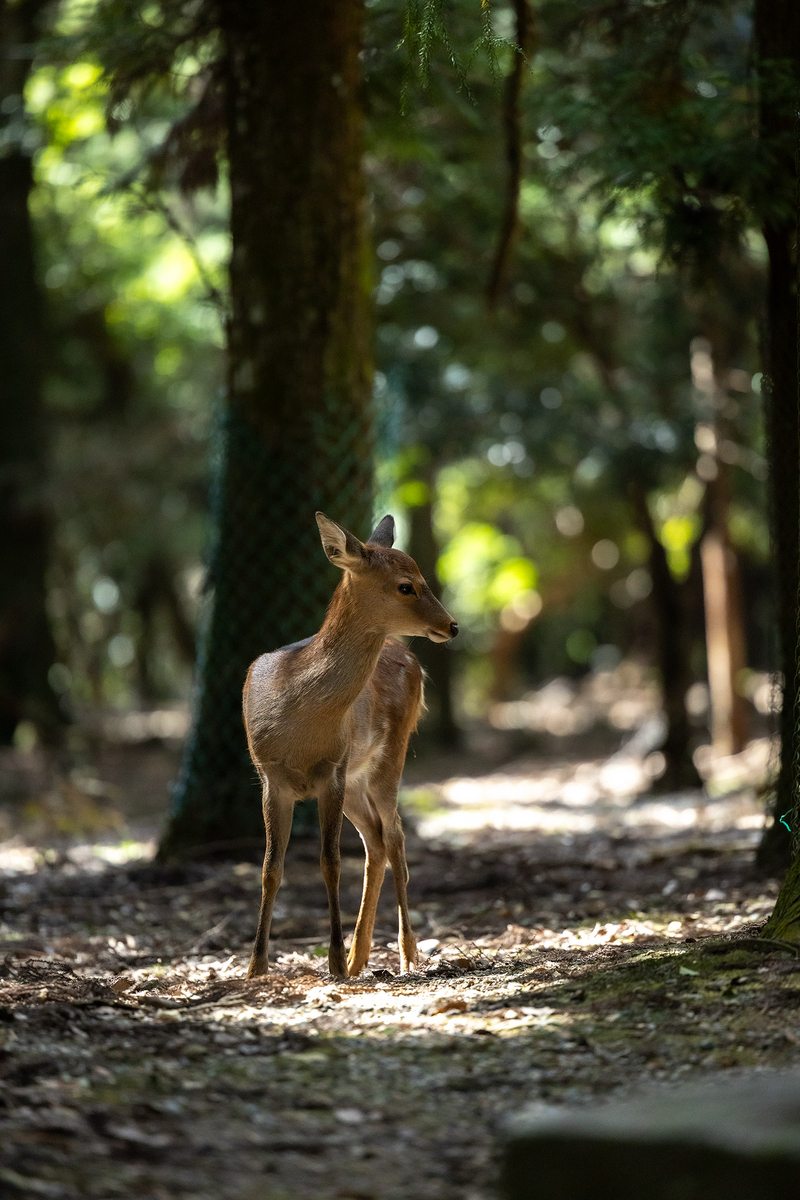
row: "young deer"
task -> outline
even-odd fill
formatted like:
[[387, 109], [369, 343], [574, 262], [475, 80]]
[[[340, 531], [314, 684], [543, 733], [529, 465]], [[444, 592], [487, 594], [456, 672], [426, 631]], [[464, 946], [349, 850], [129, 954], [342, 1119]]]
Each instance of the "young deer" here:
[[[401, 971], [416, 964], [416, 945], [409, 918], [404, 838], [397, 806], [397, 794], [409, 739], [423, 708], [423, 674], [416, 657], [390, 635], [424, 636], [441, 643], [456, 636], [459, 628], [433, 594], [412, 558], [393, 548], [394, 519], [385, 515], [365, 545], [319, 511], [316, 515], [325, 554], [343, 573], [318, 634], [261, 656], [251, 665], [244, 690], [244, 718], [251, 755], [262, 781], [266, 842], [259, 923], [247, 978], [267, 973], [268, 943], [274, 900], [280, 884], [295, 802], [312, 797], [317, 798], [321, 833], [321, 868], [327, 891], [331, 926], [329, 969], [336, 978], [357, 975], [368, 962], [378, 900], [388, 860], [393, 872], [398, 905]], [[366, 850], [363, 896], [348, 960], [345, 956], [339, 904], [340, 836], [343, 812], [358, 830]]]

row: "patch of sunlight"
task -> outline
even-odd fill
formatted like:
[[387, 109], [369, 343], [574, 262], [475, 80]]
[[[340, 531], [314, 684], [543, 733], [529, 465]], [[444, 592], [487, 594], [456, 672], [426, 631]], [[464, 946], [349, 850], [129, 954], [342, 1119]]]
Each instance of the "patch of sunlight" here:
[[158, 709], [149, 711], [109, 712], [103, 716], [103, 733], [111, 740], [132, 743], [146, 741], [153, 738], [162, 739], [182, 739], [188, 734], [191, 716], [188, 706], [183, 705], [172, 708]]
[[629, 261], [631, 268], [636, 275], [640, 276], [646, 276], [654, 274], [658, 265], [658, 256], [652, 251], [648, 251], [640, 249], [636, 249], [630, 254]]
[[537, 580], [536, 566], [520, 554], [520, 543], [489, 523], [470, 522], [463, 526], [449, 542], [438, 562], [439, 577], [453, 592], [455, 609], [468, 617], [501, 607], [522, 591], [533, 589]]
[[638, 918], [624, 918], [618, 922], [597, 923], [593, 928], [568, 928], [558, 933], [545, 927], [531, 932], [531, 937], [527, 943], [540, 949], [572, 948], [589, 949], [599, 946], [613, 944], [630, 944], [642, 939], [660, 938], [667, 937], [677, 940], [683, 939], [687, 931], [680, 922], [671, 922], [667, 927], [663, 921]]
[[81, 843], [70, 848], [67, 853], [71, 861], [80, 866], [86, 867], [95, 864], [123, 865], [135, 860], [151, 860], [155, 855], [158, 846], [154, 838], [143, 841], [127, 841], [111, 844]]
[[5, 871], [17, 873], [34, 873], [38, 868], [41, 862], [41, 853], [36, 847], [23, 844], [20, 839], [16, 838], [0, 844], [0, 871]]
[[400, 794], [400, 802], [403, 808], [418, 816], [429, 814], [440, 811], [442, 806], [438, 789], [431, 787], [420, 787], [411, 789], [403, 789]]
[[[619, 754], [607, 759], [517, 773], [455, 778], [424, 789], [427, 803], [414, 808], [419, 835], [434, 840], [471, 841], [483, 831], [518, 831], [558, 834], [584, 833], [601, 830], [616, 837], [631, 829], [663, 832], [668, 836], [690, 829], [701, 835], [723, 835], [741, 831], [749, 844], [764, 824], [763, 808], [753, 787], [715, 796], [693, 789], [645, 799], [651, 780], [650, 759]], [[755, 762], [763, 750], [750, 752]]]
[[623, 815], [623, 824], [627, 827], [634, 827], [660, 825], [670, 829], [685, 829], [697, 824], [699, 816], [699, 811], [696, 807], [684, 808], [665, 803], [651, 803], [630, 810]]
[[46, 68], [34, 73], [28, 82], [25, 89], [25, 105], [28, 112], [38, 114], [44, 112], [56, 95], [56, 91], [53, 68]]
[[207, 303], [194, 303], [185, 309], [185, 320], [187, 328], [191, 329], [210, 341], [214, 345], [220, 348], [224, 347], [226, 343], [224, 328], [218, 312], [213, 306]]
[[603, 790], [612, 794], [621, 795], [634, 795], [645, 789], [650, 784], [641, 762], [634, 758], [620, 755], [610, 758], [600, 771], [600, 782]]
[[166, 302], [174, 301], [182, 297], [191, 286], [197, 282], [197, 271], [193, 260], [188, 250], [179, 242], [175, 240], [168, 244], [149, 266], [147, 270], [133, 286], [131, 290], [139, 295]]
[[230, 258], [231, 246], [231, 239], [228, 233], [220, 231], [212, 231], [200, 235], [197, 240], [198, 250], [203, 261], [207, 263], [219, 266], [226, 264]]
[[[125, 228], [127, 218], [126, 213], [119, 201], [118, 197], [108, 197], [97, 202], [94, 208], [94, 223], [97, 229], [111, 236], [119, 236]], [[140, 227], [139, 234], [143, 239], [149, 234], [156, 231], [150, 230], [146, 231]]]
[[555, 800], [559, 798], [563, 787], [563, 779], [553, 776], [541, 778], [496, 775], [479, 778], [452, 779], [441, 786], [441, 797], [453, 805], [468, 807], [488, 807], [509, 802], [521, 804]]
[[606, 220], [600, 227], [600, 239], [607, 245], [615, 249], [625, 249], [633, 247], [639, 239], [639, 232], [634, 222], [622, 219], [624, 220]]
[[63, 131], [68, 140], [86, 139], [103, 131], [105, 122], [102, 110], [98, 105], [87, 105], [74, 114], [66, 123]]
[[495, 606], [502, 607], [510, 603], [520, 594], [535, 589], [538, 579], [538, 573], [533, 563], [526, 557], [515, 557], [507, 560], [500, 566], [489, 587], [489, 598]]
[[484, 829], [528, 831], [551, 833], [590, 833], [597, 827], [598, 820], [593, 814], [546, 810], [535, 807], [522, 807], [509, 805], [502, 809], [484, 809], [453, 811], [426, 818], [419, 823], [418, 832], [422, 837], [434, 840], [460, 833], [474, 833]]
[[63, 79], [71, 88], [82, 89], [89, 87], [99, 79], [102, 73], [101, 67], [95, 63], [85, 62], [77, 62], [64, 72]]
[[768, 773], [770, 764], [777, 760], [777, 743], [768, 738], [757, 738], [748, 743], [739, 754], [727, 756], [717, 755], [712, 745], [700, 745], [694, 753], [695, 764], [711, 795], [720, 795], [748, 787], [758, 787]]

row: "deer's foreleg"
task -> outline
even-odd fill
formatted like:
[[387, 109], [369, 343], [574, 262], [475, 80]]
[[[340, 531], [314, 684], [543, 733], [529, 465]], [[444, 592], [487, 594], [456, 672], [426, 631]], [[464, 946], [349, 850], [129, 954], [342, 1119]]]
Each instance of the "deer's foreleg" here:
[[327, 786], [319, 791], [318, 804], [321, 835], [321, 869], [327, 892], [331, 929], [328, 961], [331, 974], [337, 978], [346, 978], [348, 974], [342, 928], [339, 897], [340, 865], [340, 841], [345, 792], [346, 763], [342, 763], [335, 770]]
[[354, 796], [348, 794], [344, 813], [355, 826], [361, 836], [365, 850], [365, 872], [362, 899], [348, 960], [348, 971], [350, 976], [358, 975], [368, 963], [378, 902], [386, 868], [387, 859], [381, 834], [381, 822], [366, 795], [362, 793]]
[[295, 796], [265, 781], [263, 793], [263, 808], [266, 832], [266, 847], [262, 875], [262, 899], [258, 927], [246, 978], [252, 978], [268, 973], [268, 945], [274, 902], [282, 880], [285, 854], [291, 830]]

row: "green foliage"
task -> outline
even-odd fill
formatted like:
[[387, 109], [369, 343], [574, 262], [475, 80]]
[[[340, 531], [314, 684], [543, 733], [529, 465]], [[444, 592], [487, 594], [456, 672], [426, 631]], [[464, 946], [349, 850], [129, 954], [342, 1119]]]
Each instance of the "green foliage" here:
[[[51, 426], [51, 502], [57, 514], [50, 603], [60, 655], [57, 687], [78, 702], [164, 700], [186, 692], [193, 653], [191, 623], [199, 601], [200, 559], [206, 539], [206, 471], [213, 398], [222, 381], [222, 314], [209, 297], [209, 282], [222, 291], [229, 242], [224, 195], [187, 201], [174, 194], [151, 204], [144, 192], [119, 186], [156, 146], [180, 107], [171, 96], [152, 97], [135, 124], [108, 129], [105, 118], [111, 92], [99, 63], [83, 57], [67, 66], [41, 65], [29, 81], [25, 103], [43, 131], [32, 204], [53, 345], [46, 394]], [[176, 232], [174, 216], [195, 231], [190, 244]]]
[[[544, 608], [524, 635], [537, 670], [572, 670], [589, 659], [589, 637], [631, 650], [648, 605], [647, 545], [628, 498], [634, 480], [649, 497], [652, 518], [676, 579], [686, 579], [704, 525], [706, 484], [698, 475], [697, 427], [716, 420], [723, 392], [737, 547], [763, 555], [763, 435], [755, 369], [758, 365], [756, 328], [763, 286], [763, 244], [757, 230], [753, 178], [733, 197], [721, 189], [742, 173], [742, 145], [753, 136], [754, 98], [739, 10], [695, 3], [681, 16], [670, 4], [664, 27], [630, 5], [540, 8], [540, 45], [523, 98], [523, 158], [519, 241], [503, 306], [493, 322], [487, 319], [482, 295], [503, 203], [500, 116], [489, 69], [472, 69], [473, 106], [460, 104], [458, 70], [446, 56], [428, 58], [428, 89], [402, 123], [392, 113], [402, 71], [383, 36], [390, 6], [376, 4], [368, 52], [371, 123], [370, 173], [380, 274], [376, 289], [378, 402], [385, 456], [396, 450], [396, 502], [411, 503], [421, 477], [436, 477], [436, 526], [444, 547], [441, 569], [467, 633], [462, 645], [487, 650], [502, 609], [489, 599], [483, 554], [476, 547], [470, 573], [460, 531], [476, 526], [514, 537], [537, 568]], [[713, 329], [720, 394], [713, 402], [691, 383], [692, 340]], [[448, 9], [449, 34], [462, 46], [476, 26], [466, 1]], [[713, 237], [694, 222], [694, 190], [718, 217]], [[661, 107], [643, 102], [657, 62], [662, 63]], [[613, 566], [598, 567], [592, 554], [599, 542], [612, 542], [618, 556]], [[678, 209], [666, 202], [681, 172], [687, 183]], [[714, 80], [716, 98], [695, 89], [707, 77]], [[424, 466], [411, 466], [415, 447], [424, 449]], [[674, 72], [676, 102], [665, 105]], [[682, 233], [675, 212], [692, 217]], [[701, 262], [693, 248], [697, 237], [707, 257]], [[391, 472], [384, 472], [386, 497], [391, 496]]]
[[[376, 381], [381, 509], [396, 508], [401, 519], [431, 498], [448, 598], [463, 625], [462, 656], [486, 652], [514, 605], [528, 613], [521, 654], [529, 677], [584, 670], [598, 643], [640, 653], [648, 618], [648, 545], [630, 498], [639, 485], [676, 579], [688, 578], [705, 519], [705, 480], [698, 475], [698, 427], [724, 422], [733, 544], [754, 570], [766, 557], [757, 332], [764, 282], [763, 216], [788, 202], [763, 186], [778, 145], [757, 141], [748, 4], [693, 0], [536, 5], [538, 44], [522, 95], [522, 180], [519, 236], [505, 294], [491, 321], [483, 297], [504, 203], [504, 150], [497, 80], [514, 62], [512, 10], [476, 0], [376, 0], [368, 5], [365, 61], [369, 141], [367, 159], [376, 252]], [[173, 614], [197, 617], [206, 527], [207, 454], [215, 395], [222, 384], [228, 230], [216, 12], [209, 2], [67, 4], [59, 28], [31, 79], [25, 102], [42, 130], [33, 205], [53, 341], [46, 395], [52, 420], [53, 506], [57, 514], [51, 603], [63, 659], [79, 699], [131, 701], [144, 690], [167, 697], [186, 693], [189, 655], [178, 649]], [[715, 399], [693, 385], [692, 341], [713, 336], [719, 388]], [[103, 579], [114, 583], [120, 599], [104, 611], [93, 597]], [[169, 586], [149, 609], [147, 596], [156, 561]], [[770, 85], [780, 94], [786, 74], [778, 63]]]
[[503, 534], [493, 525], [468, 522], [451, 538], [439, 562], [439, 572], [442, 580], [449, 589], [453, 607], [465, 621], [475, 624], [489, 613], [498, 611], [522, 594], [534, 591], [539, 576], [532, 561], [520, 553], [522, 547], [516, 539]]
[[406, 0], [403, 21], [403, 35], [399, 45], [405, 51], [406, 71], [400, 94], [400, 110], [406, 114], [410, 111], [409, 82], [415, 78], [424, 90], [431, 86], [436, 52], [440, 45], [446, 61], [452, 70], [459, 90], [464, 92], [474, 101], [469, 79], [469, 70], [476, 60], [484, 56], [491, 80], [497, 86], [501, 78], [500, 57], [508, 48], [519, 53], [519, 49], [511, 39], [498, 33], [493, 20], [493, 6], [490, 0], [474, 0], [473, 11], [479, 18], [479, 33], [472, 41], [466, 63], [456, 47], [457, 30], [451, 33], [451, 25], [459, 25], [459, 21], [453, 21], [453, 6], [445, 0]]

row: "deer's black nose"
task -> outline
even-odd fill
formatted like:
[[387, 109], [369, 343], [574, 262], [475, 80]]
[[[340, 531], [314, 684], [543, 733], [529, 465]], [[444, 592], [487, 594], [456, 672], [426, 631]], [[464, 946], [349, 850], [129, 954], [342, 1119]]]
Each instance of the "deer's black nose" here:
[[451, 622], [450, 627], [450, 634], [453, 639], [458, 635], [459, 629], [459, 625], [455, 622]]

